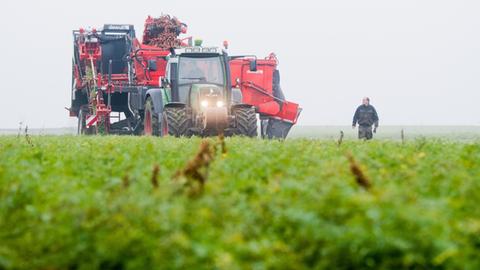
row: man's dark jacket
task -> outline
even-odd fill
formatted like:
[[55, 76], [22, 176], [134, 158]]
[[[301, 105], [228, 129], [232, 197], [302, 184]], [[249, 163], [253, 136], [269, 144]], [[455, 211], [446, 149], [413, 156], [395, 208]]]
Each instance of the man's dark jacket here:
[[361, 104], [356, 110], [354, 115], [353, 120], [352, 126], [354, 126], [358, 123], [360, 126], [365, 127], [370, 127], [375, 124], [375, 127], [378, 127], [378, 122], [379, 120], [378, 115], [375, 109], [372, 105], [365, 105]]

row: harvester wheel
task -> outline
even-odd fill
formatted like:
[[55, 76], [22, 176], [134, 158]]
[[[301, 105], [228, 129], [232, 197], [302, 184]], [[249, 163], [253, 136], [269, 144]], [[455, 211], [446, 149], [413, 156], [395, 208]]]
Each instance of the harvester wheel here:
[[145, 104], [144, 117], [144, 134], [148, 136], [159, 136], [160, 134], [159, 121], [158, 114], [154, 113], [154, 108], [153, 101], [151, 97], [147, 97]]
[[189, 133], [189, 129], [191, 126], [191, 120], [187, 113], [187, 109], [184, 107], [168, 107], [163, 109], [162, 124], [162, 136], [166, 136], [168, 135], [177, 137], [184, 136], [192, 136]]
[[78, 120], [77, 131], [77, 135], [85, 135], [87, 130], [86, 125], [86, 112], [82, 109], [80, 109], [78, 113]]
[[234, 134], [237, 135], [249, 137], [257, 137], [257, 119], [255, 109], [254, 107], [237, 107], [232, 110], [232, 112], [235, 117], [235, 123]]

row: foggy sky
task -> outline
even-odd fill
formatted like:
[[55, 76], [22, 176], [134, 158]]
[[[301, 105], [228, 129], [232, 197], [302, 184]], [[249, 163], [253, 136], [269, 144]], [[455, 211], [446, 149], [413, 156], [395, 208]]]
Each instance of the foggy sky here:
[[254, 54], [263, 58], [273, 51], [279, 57], [282, 85], [287, 99], [300, 103], [303, 110], [299, 123], [305, 125], [348, 125], [363, 96], [368, 96], [379, 113], [381, 125], [480, 125], [480, 42], [480, 1], [409, 0], [281, 1], [172, 1], [90, 1], [32, 1], [3, 1], [0, 10], [2, 60], [0, 64], [0, 128], [17, 128], [20, 121], [37, 128], [74, 126], [77, 120], [69, 117], [65, 107], [70, 105], [72, 42], [72, 30], [81, 27], [101, 27], [105, 23], [135, 24], [137, 37], [141, 37], [144, 21], [147, 15], [157, 16], [163, 13], [174, 15], [189, 25], [189, 35], [203, 39], [205, 45], [220, 46], [225, 39], [230, 42], [230, 54]]

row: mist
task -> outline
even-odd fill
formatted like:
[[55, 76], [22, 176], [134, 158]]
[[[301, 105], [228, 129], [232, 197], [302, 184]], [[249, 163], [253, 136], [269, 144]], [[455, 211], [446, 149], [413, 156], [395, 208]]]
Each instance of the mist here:
[[0, 49], [3, 53], [0, 67], [1, 85], [0, 114], [0, 128], [18, 128], [19, 121], [37, 128], [67, 127], [76, 125], [76, 118], [70, 118], [65, 108], [70, 106], [72, 44], [72, 30], [82, 27], [101, 27], [106, 23], [135, 24], [137, 37], [141, 38], [145, 18], [149, 15], [172, 14], [189, 25], [188, 35], [203, 39], [206, 46], [220, 46], [225, 39], [229, 41], [231, 54], [254, 54], [262, 58], [275, 51], [280, 63], [282, 87], [287, 99], [299, 103], [303, 109], [299, 125], [350, 125], [354, 110], [364, 96], [369, 96], [379, 115], [381, 125], [480, 125], [480, 107], [476, 104], [480, 99], [480, 15], [480, 1], [413, 0], [393, 1], [378, 0], [312, 1], [120, 1], [85, 1], [80, 2], [59, 1], [5, 1], [0, 12], [0, 22], [3, 27]]

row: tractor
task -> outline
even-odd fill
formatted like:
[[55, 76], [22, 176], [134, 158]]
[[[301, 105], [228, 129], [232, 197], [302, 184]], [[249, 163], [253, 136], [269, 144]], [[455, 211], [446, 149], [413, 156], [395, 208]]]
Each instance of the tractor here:
[[196, 46], [175, 50], [169, 58], [165, 77], [160, 78], [160, 88], [154, 91], [160, 94], [152, 93], [146, 98], [144, 120], [145, 133], [149, 135], [158, 135], [162, 136], [169, 135], [178, 137], [183, 136], [208, 136], [217, 135], [221, 133], [227, 136], [232, 135], [240, 135], [251, 137], [257, 137], [257, 120], [255, 107], [242, 102], [242, 94], [239, 88], [232, 88], [230, 80], [230, 59], [227, 53], [219, 48]]

